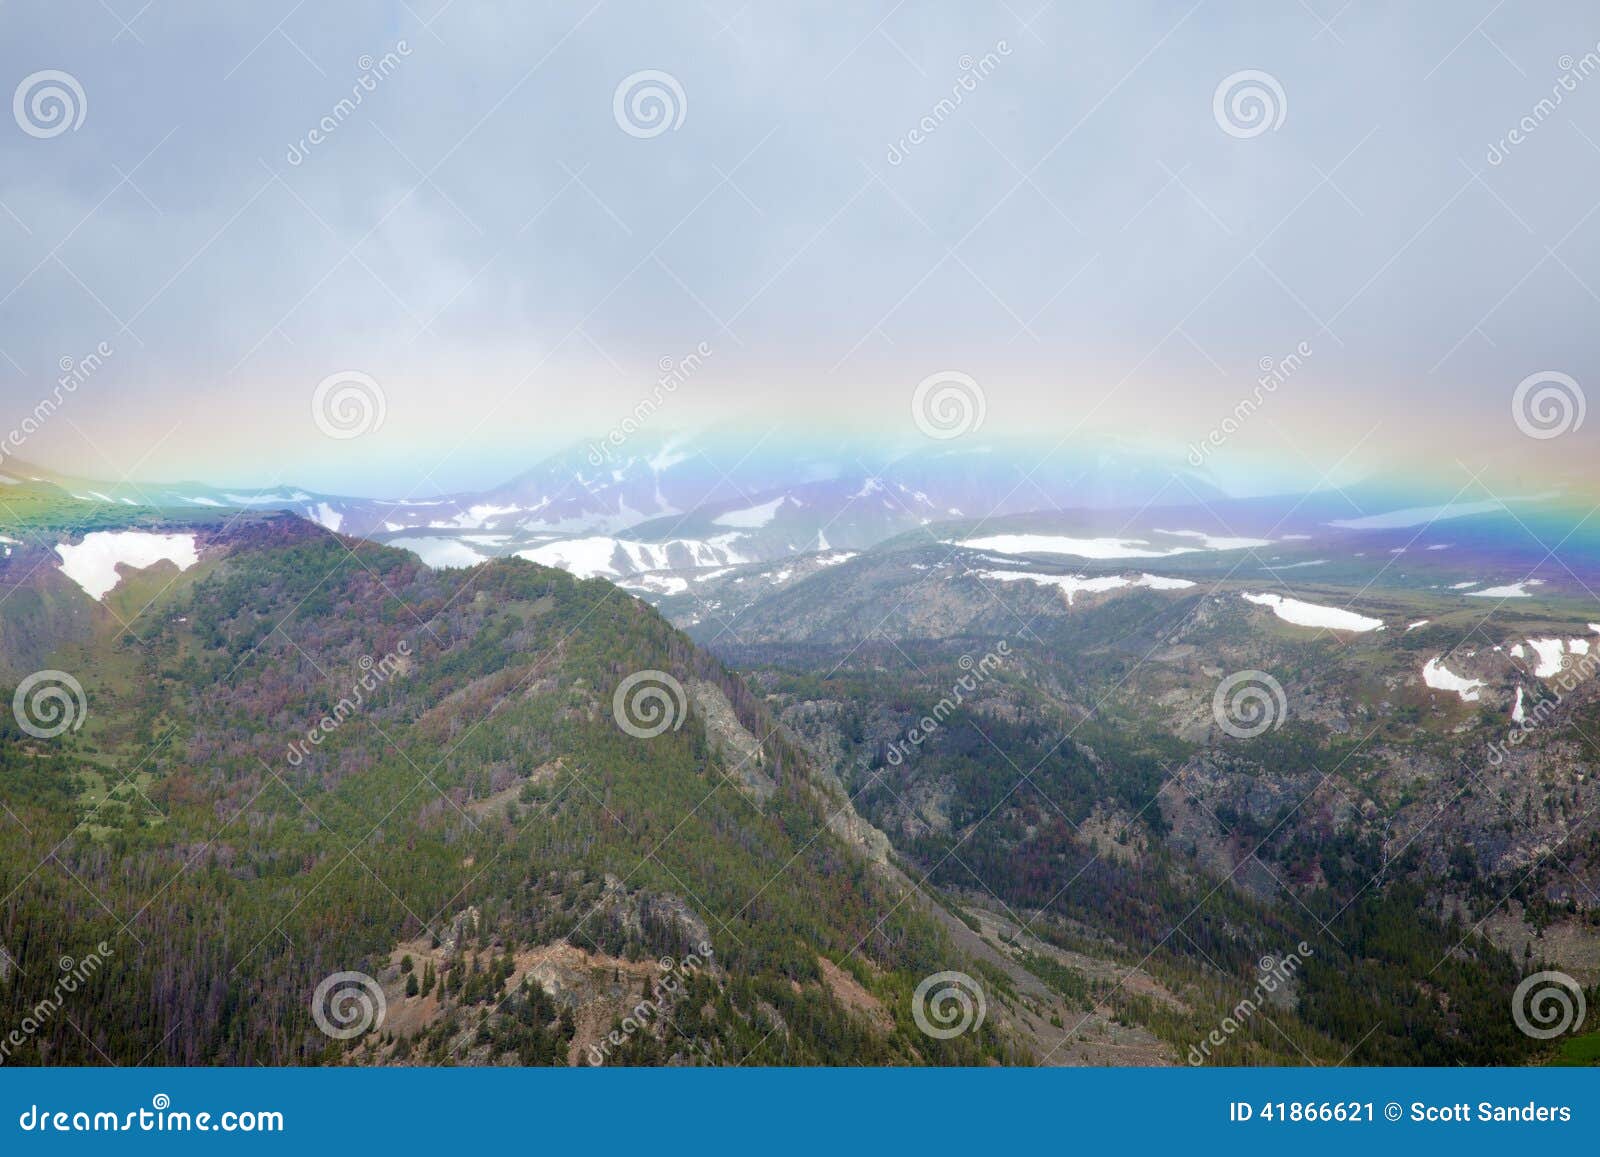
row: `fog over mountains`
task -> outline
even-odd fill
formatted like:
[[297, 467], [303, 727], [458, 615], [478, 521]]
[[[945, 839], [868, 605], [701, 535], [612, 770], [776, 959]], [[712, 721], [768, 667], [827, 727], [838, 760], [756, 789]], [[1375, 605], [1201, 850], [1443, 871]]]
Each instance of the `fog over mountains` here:
[[[289, 485], [259, 488], [74, 478], [11, 460], [5, 478], [51, 485], [80, 501], [199, 514], [288, 510], [332, 531], [410, 550], [435, 568], [466, 567], [494, 557], [518, 556], [588, 577], [606, 577], [647, 596], [669, 596], [742, 567], [787, 578], [897, 539], [971, 544], [1005, 556], [1052, 556], [1092, 568], [1163, 555], [1183, 574], [1222, 564], [1284, 582], [1322, 577], [1383, 585], [1491, 588], [1524, 580], [1581, 596], [1600, 566], [1600, 544], [1580, 505], [1557, 490], [1501, 496], [1393, 479], [1266, 497], [1232, 498], [1202, 468], [1113, 442], [1056, 447], [974, 439], [891, 447], [863, 438], [818, 445], [773, 434], [746, 438], [717, 432], [635, 436], [621, 444], [579, 442], [489, 489], [427, 497], [370, 497], [324, 493]], [[808, 559], [799, 573], [783, 564]]]

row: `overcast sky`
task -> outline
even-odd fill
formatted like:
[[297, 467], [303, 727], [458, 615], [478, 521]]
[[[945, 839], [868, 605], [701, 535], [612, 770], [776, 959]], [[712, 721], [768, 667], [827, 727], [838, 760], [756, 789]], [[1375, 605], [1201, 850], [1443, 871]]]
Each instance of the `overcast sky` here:
[[[1266, 407], [1216, 453], [1219, 474], [1251, 464], [1314, 477], [1344, 457], [1371, 465], [1594, 448], [1600, 414], [1563, 439], [1527, 439], [1512, 421], [1512, 391], [1530, 374], [1559, 371], [1593, 392], [1600, 305], [1600, 71], [1600, 13], [1592, 3], [1115, 3], [608, 3], [176, 4], [159, 0], [12, 0], [1, 8], [0, 69], [8, 93], [45, 69], [68, 73], [69, 128], [19, 97], [0, 139], [0, 433], [50, 394], [63, 360], [112, 351], [16, 454], [83, 475], [297, 484], [360, 493], [489, 485], [554, 445], [610, 430], [651, 390], [663, 361], [710, 350], [658, 420], [686, 426], [720, 417], [913, 434], [909, 404], [919, 380], [950, 370], [982, 388], [986, 430], [1054, 436], [1109, 429], [1182, 448], [1207, 435], [1253, 387], [1262, 362], [1309, 350]], [[313, 417], [317, 383], [345, 370], [367, 374], [383, 393], [383, 425], [354, 439], [327, 438]], [[1216, 99], [1224, 79], [1247, 69], [1268, 74], [1266, 125]], [[664, 72], [668, 125], [616, 98], [624, 77]]]

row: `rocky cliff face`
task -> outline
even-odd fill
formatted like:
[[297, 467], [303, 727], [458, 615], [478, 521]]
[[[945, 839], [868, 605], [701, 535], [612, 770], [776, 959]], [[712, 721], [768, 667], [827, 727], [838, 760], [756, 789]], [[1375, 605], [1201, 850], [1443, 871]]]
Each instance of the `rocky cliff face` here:
[[[1138, 571], [1030, 564], [1026, 578], [994, 579], [1004, 564], [943, 547], [875, 552], [751, 604], [713, 646], [779, 705], [780, 717], [845, 784], [865, 818], [887, 836], [898, 856], [980, 905], [1015, 911], [1063, 934], [1089, 926], [1120, 940], [1140, 921], [1112, 913], [1155, 878], [1182, 892], [1198, 879], [1197, 901], [1215, 887], [1314, 932], [1388, 896], [1421, 907], [1418, 919], [1461, 926], [1442, 942], [1482, 933], [1516, 954], [1542, 955], [1586, 980], [1600, 980], [1599, 909], [1600, 631], [1587, 607], [1556, 602], [1498, 606], [1447, 594], [1302, 587], [1290, 603], [1264, 599], [1246, 582], [1141, 584]], [[1012, 647], [1003, 675], [941, 715], [969, 657], [1003, 639]], [[1071, 904], [1079, 890], [1100, 899]]]

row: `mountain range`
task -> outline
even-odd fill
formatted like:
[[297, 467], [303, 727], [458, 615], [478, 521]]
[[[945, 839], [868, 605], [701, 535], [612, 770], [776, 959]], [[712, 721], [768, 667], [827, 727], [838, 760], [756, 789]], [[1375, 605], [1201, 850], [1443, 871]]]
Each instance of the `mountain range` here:
[[1011, 539], [1022, 554], [1030, 553], [1016, 533], [1122, 542], [1067, 548], [1067, 556], [1092, 562], [1186, 551], [1185, 567], [1230, 542], [1246, 548], [1263, 571], [1329, 566], [1347, 579], [1364, 572], [1379, 585], [1477, 577], [1489, 588], [1504, 580], [1529, 579], [1570, 590], [1592, 581], [1600, 565], [1600, 531], [1588, 523], [1582, 503], [1558, 491], [1496, 497], [1483, 490], [1377, 479], [1353, 486], [1247, 499], [1229, 497], [1200, 468], [1132, 447], [985, 443], [884, 447], [862, 439], [821, 446], [715, 432], [634, 437], [620, 446], [592, 441], [573, 445], [498, 486], [474, 492], [385, 499], [330, 494], [293, 486], [221, 487], [203, 483], [110, 482], [62, 475], [13, 459], [0, 466], [0, 478], [51, 486], [81, 502], [180, 512], [286, 509], [333, 531], [410, 550], [432, 567], [465, 567], [492, 557], [519, 556], [586, 576], [605, 576], [653, 597], [681, 593], [732, 568], [813, 557], [838, 558], [908, 534], [947, 541]]
[[[1012, 447], [922, 450], [864, 469], [857, 454], [757, 453], [759, 467], [679, 442], [594, 467], [581, 446], [492, 491], [406, 504], [274, 490], [93, 482], [6, 462], [0, 488], [0, 677], [14, 708], [1, 724], [0, 1004], [21, 1019], [51, 994], [57, 960], [108, 946], [86, 1001], [41, 1025], [14, 1056], [28, 1062], [299, 1063], [1522, 1063], [1582, 1058], [1594, 1035], [1546, 1046], [1518, 1029], [1509, 1004], [1521, 978], [1545, 966], [1600, 981], [1600, 679], [1596, 544], [1582, 504], [1555, 494], [1491, 498], [1381, 485], [1231, 499], [1193, 473], [1122, 453], [1038, 471]], [[322, 983], [350, 973], [366, 979], [371, 1032], [329, 1032]], [[929, 984], [964, 984], [960, 1032], [929, 1031]]]

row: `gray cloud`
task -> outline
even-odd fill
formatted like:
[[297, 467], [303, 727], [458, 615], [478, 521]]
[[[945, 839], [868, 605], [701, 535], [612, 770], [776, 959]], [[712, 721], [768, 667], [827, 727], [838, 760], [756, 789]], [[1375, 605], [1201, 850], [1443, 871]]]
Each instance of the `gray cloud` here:
[[[1124, 4], [1087, 12], [1063, 3], [869, 5], [431, 4], [153, 6], [88, 2], [8, 4], [0, 70], [8, 90], [41, 68], [70, 72], [89, 101], [82, 128], [42, 140], [6, 123], [0, 137], [0, 409], [25, 414], [56, 377], [58, 362], [110, 342], [108, 363], [22, 452], [66, 469], [409, 491], [493, 481], [552, 444], [607, 428], [650, 388], [658, 361], [709, 343], [717, 351], [671, 417], [689, 423], [736, 410], [758, 422], [807, 413], [903, 427], [910, 390], [926, 374], [955, 366], [984, 383], [994, 429], [1136, 428], [1183, 446], [1228, 412], [1266, 359], [1309, 341], [1316, 356], [1228, 451], [1291, 459], [1314, 475], [1389, 412], [1379, 448], [1413, 434], [1405, 414], [1433, 407], [1462, 441], [1513, 441], [1506, 404], [1514, 384], [1537, 369], [1591, 370], [1600, 224], [1600, 75], [1580, 80], [1547, 112], [1564, 64], [1595, 52], [1600, 29], [1587, 5], [1555, 2], [1527, 11], [1439, 2], [1392, 11], [1340, 5]], [[361, 440], [332, 444], [312, 426], [308, 401], [318, 380], [346, 367], [373, 374], [388, 394], [384, 429]], [[1244, 68], [1271, 73], [1288, 102], [1282, 126], [1247, 140], [1226, 134], [1212, 117], [1217, 83]], [[687, 96], [682, 127], [639, 140], [612, 119], [617, 83], [644, 68], [670, 72]], [[367, 90], [358, 79], [389, 52], [395, 65]], [[1504, 140], [1525, 116], [1536, 120], [1520, 144]]]

